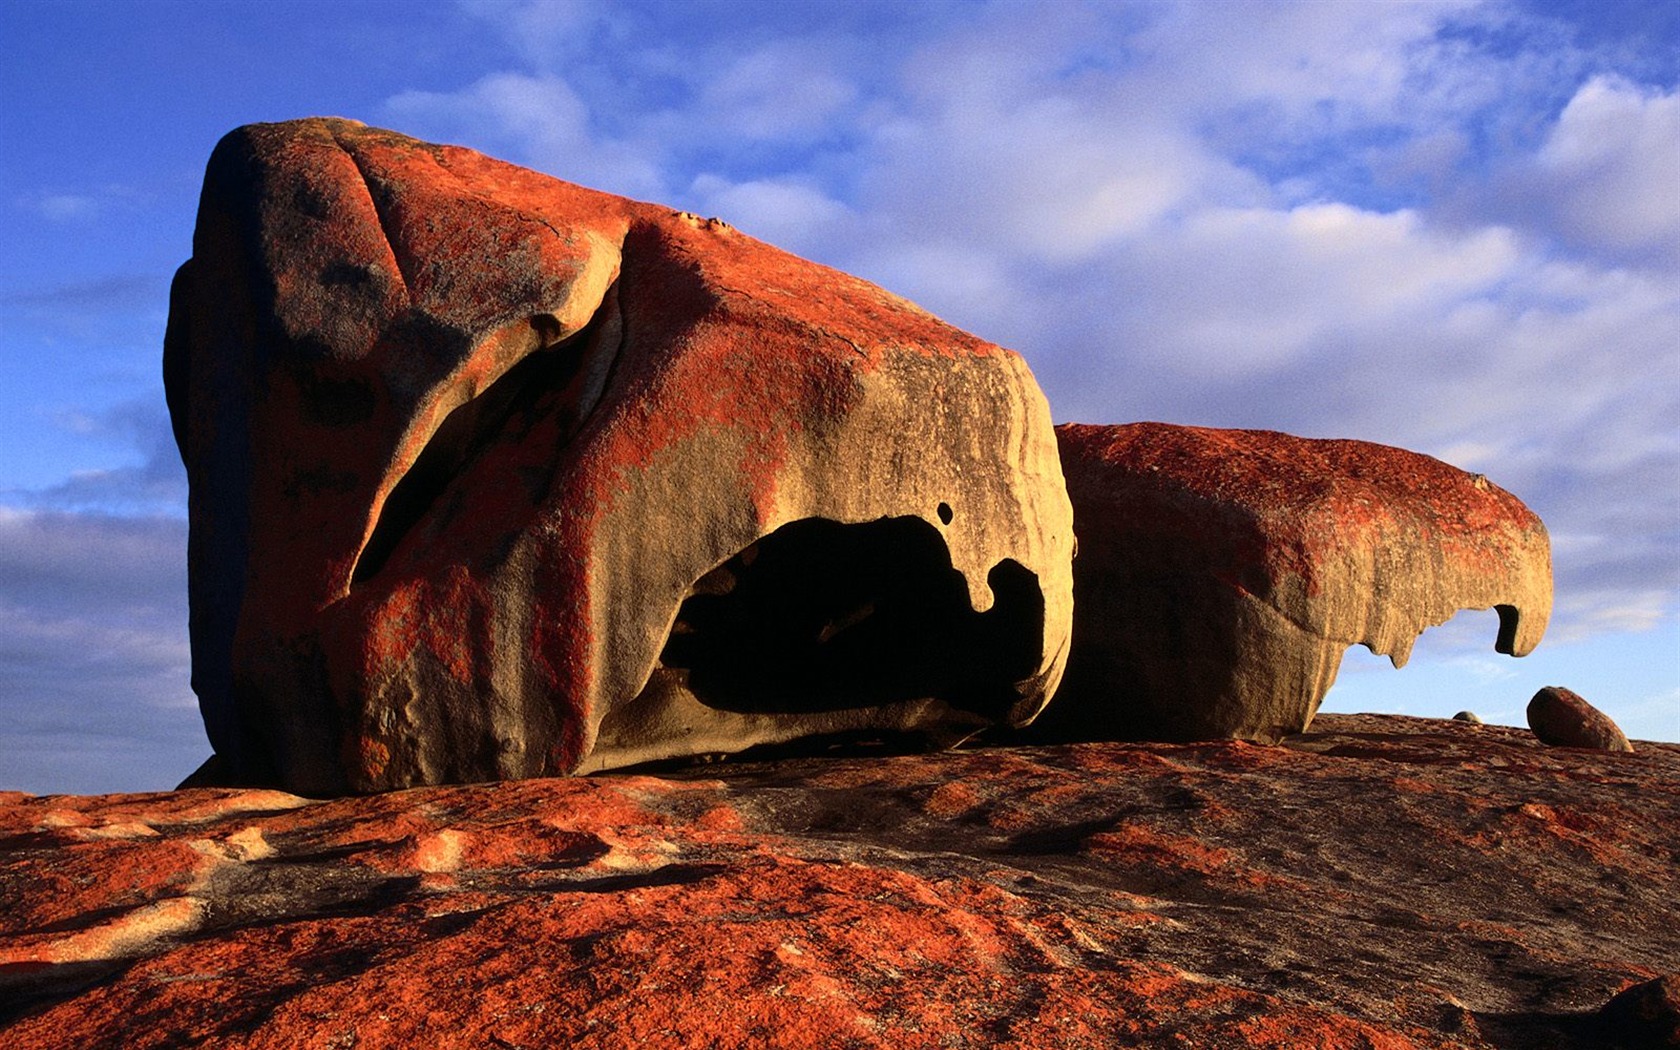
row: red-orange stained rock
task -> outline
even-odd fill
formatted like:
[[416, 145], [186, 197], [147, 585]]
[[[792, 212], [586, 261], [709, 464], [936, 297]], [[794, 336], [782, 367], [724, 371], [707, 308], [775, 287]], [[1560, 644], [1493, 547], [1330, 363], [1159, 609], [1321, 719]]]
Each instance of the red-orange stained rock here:
[[[164, 364], [173, 420], [191, 481], [194, 678], [222, 777], [318, 793], [555, 774], [855, 729], [960, 731], [1031, 718], [1059, 678], [1071, 616], [1071, 524], [1045, 401], [1021, 360], [867, 283], [776, 250], [717, 222], [581, 188], [476, 154], [335, 119], [242, 127], [220, 143], [207, 169], [193, 256], [175, 279]], [[943, 537], [978, 609], [989, 604], [989, 570], [1009, 558], [1033, 573], [1044, 596], [1043, 622], [1019, 627], [1040, 658], [999, 685], [1014, 697], [1001, 711], [972, 712], [946, 697], [861, 698], [858, 709], [768, 719], [654, 689], [642, 699], [678, 606], [698, 579], [778, 527], [810, 517], [859, 524], [885, 517], [920, 518]]]
[[[1299, 1047], [1594, 1050], [1615, 1034], [1647, 1039], [1673, 1026], [1671, 964], [1680, 952], [1680, 925], [1662, 921], [1679, 891], [1680, 745], [1644, 744], [1634, 755], [1544, 747], [1523, 729], [1396, 717], [1329, 715], [1281, 748], [1240, 743], [1092, 744], [701, 767], [669, 775], [542, 779], [311, 802], [271, 792], [206, 791], [111, 797], [0, 798], [0, 1046], [77, 1047], [818, 1047]], [[107, 829], [93, 866], [82, 832]]]
[[1414, 452], [1358, 441], [1305, 439], [1279, 433], [1138, 423], [1112, 426], [1066, 425], [1056, 428], [1080, 545], [1074, 565], [1076, 612], [1069, 669], [1056, 699], [1027, 736], [1046, 740], [1246, 738], [1268, 741], [1305, 728], [1331, 685], [1346, 647], [1361, 643], [1403, 665], [1418, 634], [1465, 608], [1501, 610], [1497, 649], [1519, 656], [1531, 651], [1544, 631], [1552, 603], [1549, 542], [1541, 521], [1520, 501], [1483, 478]]

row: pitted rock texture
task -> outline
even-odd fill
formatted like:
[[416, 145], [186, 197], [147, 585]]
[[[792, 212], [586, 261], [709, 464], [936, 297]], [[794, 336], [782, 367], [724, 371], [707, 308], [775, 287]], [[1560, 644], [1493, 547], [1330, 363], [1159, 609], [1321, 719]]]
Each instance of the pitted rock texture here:
[[1073, 646], [1064, 682], [1053, 703], [1025, 735], [1032, 740], [1180, 740], [1234, 738], [1270, 741], [1308, 727], [1349, 646], [1359, 643], [1403, 666], [1418, 634], [1465, 609], [1499, 609], [1498, 651], [1523, 656], [1538, 643], [1550, 615], [1552, 586], [1548, 535], [1538, 517], [1510, 494], [1478, 476], [1417, 453], [1361, 441], [1306, 439], [1279, 433], [1138, 423], [1112, 426], [1066, 425], [1056, 428], [1078, 535]]
[[1562, 687], [1548, 686], [1536, 691], [1526, 710], [1526, 717], [1532, 731], [1544, 743], [1559, 746], [1586, 747], [1617, 751], [1631, 751], [1632, 746], [1620, 727], [1608, 716], [1574, 692]]
[[1024, 722], [1038, 711], [1060, 678], [1071, 619], [1071, 518], [1046, 402], [1022, 360], [862, 281], [775, 250], [718, 222], [581, 188], [456, 147], [434, 145], [339, 119], [240, 128], [219, 144], [208, 166], [191, 258], [176, 276], [163, 364], [172, 417], [190, 480], [193, 680], [217, 758], [204, 778], [319, 794], [569, 773], [813, 736], [908, 733], [946, 744], [989, 724]]
[[96, 797], [4, 797], [0, 804], [0, 1042], [8, 1047], [792, 1047], [1161, 1047], [1572, 1048], [1641, 1044], [1673, 1022], [1662, 990], [1680, 955], [1680, 746], [1643, 743], [1636, 754], [1548, 748], [1523, 729], [1396, 717], [1329, 715], [1281, 747], [1236, 741], [966, 748], [938, 754], [719, 764], [664, 773], [533, 780], [313, 802], [272, 791], [196, 789], [169, 794]]

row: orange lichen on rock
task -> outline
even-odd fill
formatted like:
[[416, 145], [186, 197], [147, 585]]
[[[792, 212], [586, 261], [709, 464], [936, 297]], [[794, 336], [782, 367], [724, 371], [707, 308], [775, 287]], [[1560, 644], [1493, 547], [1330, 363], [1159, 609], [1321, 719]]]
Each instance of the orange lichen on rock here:
[[1538, 643], [1550, 614], [1552, 586], [1548, 535], [1539, 519], [1522, 502], [1483, 478], [1414, 452], [1358, 441], [1305, 439], [1280, 433], [1138, 423], [1112, 426], [1066, 425], [1056, 428], [1080, 546], [1074, 565], [1076, 612], [1068, 670], [1056, 698], [1026, 738], [1047, 740], [1243, 738], [1270, 741], [1306, 728], [1335, 678], [1344, 650], [1358, 643], [1403, 665], [1418, 634], [1466, 608], [1499, 610], [1498, 651], [1523, 656]]
[[1071, 519], [1046, 402], [1023, 361], [866, 282], [784, 253], [713, 221], [579, 187], [477, 154], [336, 119], [241, 127], [218, 145], [207, 169], [192, 253], [173, 286], [164, 370], [173, 423], [190, 479], [193, 677], [217, 759], [198, 783], [271, 784], [316, 794], [570, 773], [817, 736], [895, 733], [948, 743], [989, 725], [1030, 720], [1060, 679], [1071, 615]]
[[[1657, 980], [1680, 951], [1680, 928], [1651, 920], [1673, 906], [1680, 805], [1680, 747], [1650, 743], [1632, 755], [1545, 747], [1521, 730], [1393, 717], [1329, 716], [1282, 748], [1235, 743], [1070, 745], [707, 765], [660, 775], [538, 779], [313, 802], [273, 793], [196, 789], [157, 795], [0, 800], [0, 1046], [273, 1047], [841, 1048], [1230, 1046], [1585, 1050], [1673, 1026], [1672, 985]], [[85, 842], [73, 831], [144, 826], [152, 831]]]

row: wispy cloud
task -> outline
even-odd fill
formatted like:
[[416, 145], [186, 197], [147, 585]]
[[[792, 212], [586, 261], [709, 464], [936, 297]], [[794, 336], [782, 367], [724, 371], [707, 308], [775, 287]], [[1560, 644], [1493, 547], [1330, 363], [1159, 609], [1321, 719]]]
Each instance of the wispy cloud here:
[[391, 114], [481, 128], [479, 140], [559, 175], [720, 215], [746, 230], [879, 281], [972, 329], [1027, 353], [1061, 419], [1159, 418], [1365, 438], [1460, 457], [1529, 500], [1559, 535], [1560, 631], [1590, 631], [1646, 623], [1645, 611], [1679, 605], [1673, 489], [1680, 488], [1680, 362], [1680, 209], [1667, 159], [1680, 153], [1680, 108], [1672, 85], [1645, 83], [1620, 46], [1594, 45], [1563, 20], [1507, 5], [1457, 1], [1400, 5], [1069, 5], [1056, 20], [1014, 3], [934, 13], [899, 42], [856, 19], [769, 36], [718, 8], [679, 42], [638, 38], [640, 8], [575, 8], [481, 5], [479, 13], [520, 45], [521, 60], [459, 92], [394, 98]]
[[467, 142], [547, 170], [567, 170], [570, 181], [602, 187], [630, 196], [657, 196], [665, 187], [654, 163], [637, 150], [598, 132], [591, 124], [588, 108], [564, 80], [553, 76], [503, 72], [488, 75], [458, 93], [408, 91], [389, 100], [385, 108], [393, 121], [403, 126], [425, 129], [425, 135], [442, 141]]
[[153, 626], [184, 617], [186, 521], [170, 517], [128, 517], [0, 508], [0, 601], [12, 608], [40, 609], [43, 622], [96, 615], [121, 624], [134, 612]]
[[0, 291], [0, 306], [54, 310], [77, 309], [126, 309], [141, 306], [152, 306], [167, 299], [167, 278], [156, 275], [123, 274], [33, 288], [10, 288]]
[[[461, 143], [589, 185], [722, 217], [750, 233], [879, 282], [1028, 357], [1061, 420], [1157, 419], [1370, 439], [1426, 451], [1488, 474], [1539, 510], [1555, 537], [1558, 642], [1671, 626], [1680, 606], [1680, 208], [1670, 159], [1680, 154], [1680, 59], [1614, 19], [1575, 23], [1540, 4], [1469, 0], [1401, 4], [1063, 3], [1054, 19], [1024, 3], [668, 4], [465, 0], [476, 57], [500, 46], [501, 62], [462, 64], [451, 81], [416, 82], [367, 116], [423, 138]], [[200, 745], [184, 696], [183, 476], [159, 402], [40, 418], [109, 444], [112, 465], [0, 498], [0, 694], [0, 715], [110, 763], [122, 732], [169, 724], [179, 755]], [[53, 338], [97, 347], [133, 330], [139, 309], [161, 316], [164, 276], [25, 285], [13, 274], [0, 305]], [[68, 183], [12, 200], [17, 215], [83, 230], [131, 202], [124, 188]], [[1426, 635], [1445, 658], [1488, 651], [1494, 628], [1483, 619]], [[1452, 671], [1475, 681], [1498, 665], [1464, 664]]]
[[188, 683], [191, 662], [186, 637], [185, 522], [174, 518], [129, 518], [0, 509], [0, 753], [8, 756], [0, 787], [87, 791], [171, 786], [208, 753]]
[[36, 210], [44, 217], [55, 222], [64, 222], [91, 219], [97, 216], [101, 203], [98, 198], [85, 195], [65, 194], [42, 195], [33, 202]]
[[140, 197], [136, 190], [128, 186], [113, 184], [97, 188], [72, 191], [42, 191], [20, 197], [14, 203], [26, 212], [57, 225], [84, 225], [105, 218], [113, 209], [130, 206]]
[[1557, 238], [1572, 249], [1615, 262], [1658, 267], [1680, 275], [1680, 192], [1676, 158], [1680, 158], [1680, 93], [1634, 84], [1620, 77], [1600, 76], [1586, 82], [1568, 102], [1537, 152], [1521, 160], [1511, 174], [1494, 185], [1497, 195], [1489, 204], [1516, 220], [1528, 213], [1530, 226]]
[[39, 488], [0, 490], [0, 509], [4, 504], [45, 511], [146, 516], [185, 517], [188, 484], [162, 398], [128, 401], [97, 411], [63, 411], [53, 421], [59, 426], [82, 437], [99, 440], [125, 452], [119, 465], [75, 472], [61, 482]]

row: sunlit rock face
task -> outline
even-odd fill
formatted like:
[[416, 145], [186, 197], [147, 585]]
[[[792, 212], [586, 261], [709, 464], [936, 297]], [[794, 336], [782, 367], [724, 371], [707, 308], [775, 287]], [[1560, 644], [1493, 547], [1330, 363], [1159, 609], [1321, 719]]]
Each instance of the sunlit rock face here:
[[164, 368], [174, 427], [190, 475], [193, 674], [222, 779], [316, 794], [573, 772], [815, 736], [902, 733], [948, 743], [984, 726], [1031, 719], [1059, 680], [1071, 624], [1071, 515], [1046, 404], [1024, 362], [867, 283], [770, 248], [718, 222], [581, 188], [469, 152], [333, 119], [240, 128], [219, 144], [208, 167], [192, 255], [174, 285]]
[[1112, 426], [1067, 425], [1056, 428], [1078, 534], [1074, 643], [1065, 680], [1055, 700], [1027, 735], [1039, 739], [1183, 740], [1228, 737], [1270, 741], [1306, 728], [1335, 678], [1344, 651], [1357, 643], [1404, 665], [1418, 634], [1465, 609], [1498, 609], [1497, 651], [1524, 656], [1539, 642], [1550, 614], [1552, 587], [1548, 536], [1539, 518], [1513, 496], [1479, 476], [1417, 453], [1361, 441], [1306, 439], [1279, 433], [1138, 423]]

